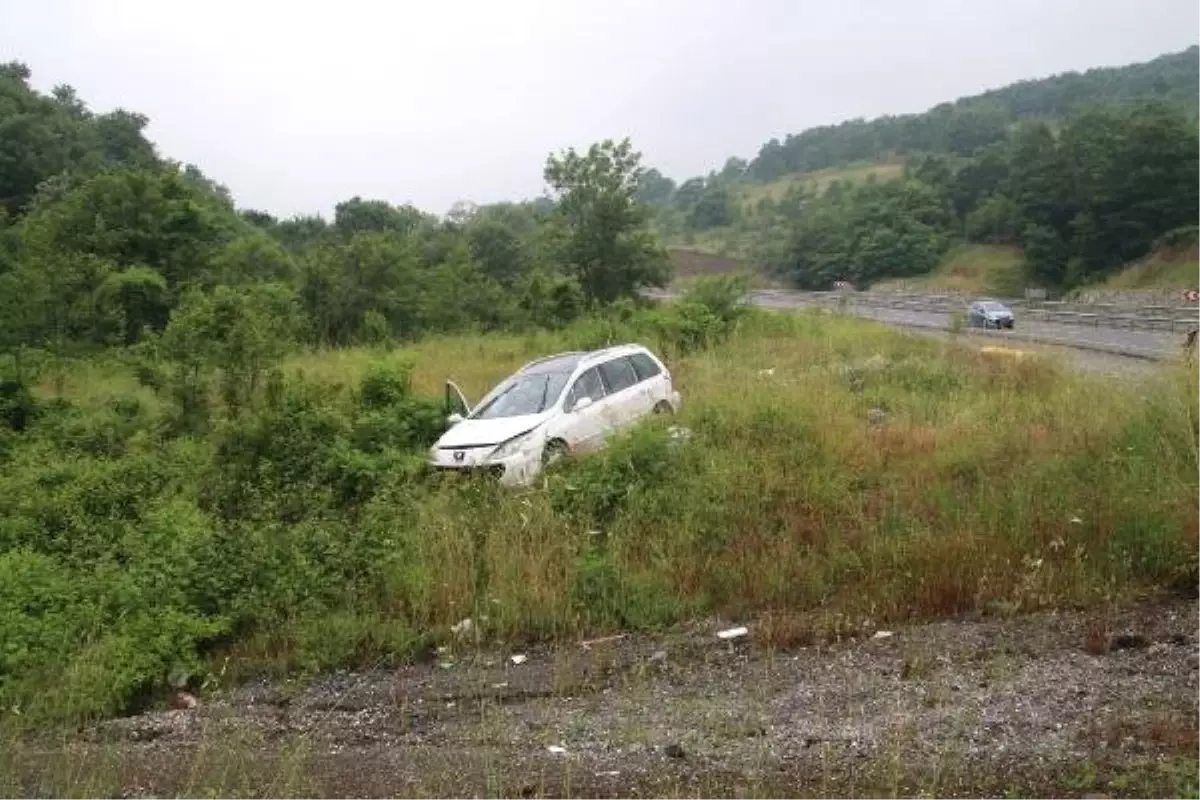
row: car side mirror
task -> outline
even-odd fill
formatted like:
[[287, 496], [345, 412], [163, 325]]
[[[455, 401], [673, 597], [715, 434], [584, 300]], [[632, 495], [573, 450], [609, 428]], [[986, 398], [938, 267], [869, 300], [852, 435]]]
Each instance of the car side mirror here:
[[589, 396], [584, 396], [579, 398], [571, 409], [572, 413], [583, 410], [593, 404], [593, 399]]
[[459, 422], [463, 421], [464, 417], [460, 413], [455, 412], [450, 414], [447, 418], [447, 422], [452, 425], [458, 424]]

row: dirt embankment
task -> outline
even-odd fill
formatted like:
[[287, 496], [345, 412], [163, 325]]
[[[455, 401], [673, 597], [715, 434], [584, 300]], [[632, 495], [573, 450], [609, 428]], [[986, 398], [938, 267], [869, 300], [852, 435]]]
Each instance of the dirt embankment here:
[[361, 796], [810, 796], [895, 794], [1080, 796], [1089, 793], [1167, 797], [1197, 790], [1197, 603], [1171, 598], [1098, 618], [1082, 612], [1048, 612], [1005, 619], [959, 620], [901, 628], [844, 641], [789, 649], [766, 648], [754, 622], [744, 640], [718, 640], [715, 622], [657, 637], [628, 637], [524, 651], [522, 664], [509, 651], [460, 646], [441, 653], [436, 662], [389, 671], [331, 675], [307, 685], [262, 683], [202, 698], [194, 710], [156, 712], [100, 724], [65, 744], [23, 745], [14, 762], [25, 794], [62, 793], [65, 773], [93, 793], [125, 795], [199, 794]]
[[668, 252], [673, 272], [672, 285], [677, 288], [684, 287], [701, 278], [718, 275], [741, 273], [749, 276], [751, 288], [780, 288], [785, 285], [783, 281], [755, 269], [747, 263], [716, 254], [684, 247], [669, 247]]
[[667, 250], [676, 278], [689, 278], [701, 276], [732, 273], [749, 269], [746, 265], [726, 257], [702, 251], [679, 247], [672, 247]]

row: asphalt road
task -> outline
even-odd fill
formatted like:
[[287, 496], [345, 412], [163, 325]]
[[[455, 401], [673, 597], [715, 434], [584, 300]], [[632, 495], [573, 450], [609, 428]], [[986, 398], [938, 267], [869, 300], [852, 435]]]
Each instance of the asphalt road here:
[[[1037, 341], [1042, 343], [1109, 353], [1115, 355], [1153, 360], [1175, 359], [1178, 355], [1183, 342], [1183, 334], [1160, 331], [1134, 330], [1066, 324], [1022, 319], [1018, 311], [1015, 329], [1011, 331], [973, 330], [972, 334], [1017, 341]], [[851, 300], [846, 307], [847, 312], [898, 326], [946, 331], [950, 326], [950, 315], [945, 313], [872, 307], [857, 305]], [[816, 299], [801, 292], [786, 290], [764, 290], [751, 292], [751, 302], [763, 307], [784, 310], [794, 310], [814, 306]]]

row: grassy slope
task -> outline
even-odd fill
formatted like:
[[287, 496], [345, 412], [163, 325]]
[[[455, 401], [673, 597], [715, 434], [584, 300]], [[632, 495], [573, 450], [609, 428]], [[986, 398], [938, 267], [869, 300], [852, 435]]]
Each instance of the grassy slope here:
[[[519, 493], [380, 473], [376, 497], [354, 511], [353, 541], [388, 542], [390, 557], [339, 606], [303, 609], [271, 626], [239, 632], [214, 656], [213, 669], [228, 675], [393, 663], [449, 636], [448, 627], [481, 606], [489, 609], [482, 635], [508, 641], [568, 638], [659, 626], [713, 613], [736, 619], [766, 612], [783, 613], [808, 630], [833, 632], [867, 616], [876, 624], [972, 611], [999, 612], [1099, 601], [1178, 579], [1195, 559], [1197, 519], [1194, 368], [1161, 385], [1102, 385], [1038, 359], [1004, 359], [859, 320], [827, 315], [775, 315], [757, 312], [732, 339], [708, 351], [683, 356], [666, 349], [686, 406], [678, 422], [694, 431], [688, 447], [674, 447], [658, 421], [601, 455], [570, 464], [546, 486]], [[285, 367], [331, 388], [328, 413], [348, 414], [352, 393], [371, 364], [412, 361], [414, 390], [439, 397], [444, 379], [452, 376], [473, 399], [528, 358], [613, 337], [659, 344], [654, 328], [586, 323], [564, 332], [432, 338], [402, 351], [349, 350], [296, 356]], [[145, 430], [133, 436], [120, 456], [70, 455], [78, 470], [138, 458], [180, 475], [190, 497], [215, 454], [216, 436], [162, 447], [152, 433], [162, 400], [147, 396]], [[106, 414], [115, 394], [137, 393], [127, 367], [93, 365], [89, 371], [73, 369], [64, 387], [83, 421]], [[279, 559], [321, 530], [330, 544], [322, 568], [339, 568], [346, 532], [316, 519], [278, 532]], [[22, 470], [1, 487], [13, 497], [40, 485], [37, 471], [54, 469], [48, 442], [22, 450]], [[44, 677], [68, 696], [91, 690], [79, 654], [67, 653], [67, 672]], [[13, 531], [40, 521], [22, 516], [50, 499], [31, 496], [13, 507]], [[62, 513], [93, 514], [87, 503]]]
[[1200, 283], [1200, 250], [1195, 247], [1189, 249], [1158, 252], [1130, 265], [1104, 282], [1102, 288], [1118, 290], [1167, 289], [1196, 289]]
[[[836, 625], [841, 614], [871, 611], [877, 620], [1098, 599], [1097, 592], [1167, 578], [1177, 569], [1175, 555], [1195, 547], [1194, 449], [1174, 446], [1189, 434], [1186, 408], [1194, 405], [1194, 379], [1168, 384], [1149, 406], [1119, 387], [1098, 393], [1091, 383], [1042, 363], [990, 359], [849, 319], [769, 317], [714, 351], [673, 359], [674, 372], [687, 403], [682, 422], [695, 430], [694, 446], [683, 454], [664, 449], [653, 431], [578, 465], [566, 476], [577, 492], [570, 517], [555, 511], [545, 491], [471, 499], [453, 490], [434, 493], [423, 503], [421, 572], [442, 579], [421, 602], [423, 618], [447, 626], [472, 605], [469, 531], [486, 526], [494, 632], [506, 638], [639, 627], [712, 611], [731, 615], [778, 608], [813, 615], [814, 625]], [[531, 336], [433, 339], [413, 349], [415, 388], [433, 394], [450, 373], [473, 398], [529, 357], [572, 344], [548, 333]], [[363, 351], [305, 356], [292, 362], [305, 373], [351, 385], [375, 356]], [[581, 530], [606, 528], [613, 585], [580, 607], [590, 545]], [[605, 524], [590, 516], [611, 480], [621, 487], [617, 517]], [[886, 408], [891, 419], [881, 429], [865, 424], [867, 410]], [[1088, 454], [1124, 452], [1118, 464]], [[1053, 542], [1069, 538], [1079, 550], [1056, 550]], [[1049, 562], [1035, 571], [1022, 564], [1034, 557]]]
[[888, 180], [900, 177], [903, 172], [903, 163], [897, 160], [880, 163], [858, 163], [811, 172], [788, 175], [767, 183], [748, 185], [739, 191], [739, 200], [745, 205], [752, 205], [761, 199], [766, 198], [778, 201], [793, 187], [802, 186], [812, 191], [823, 191], [828, 185], [837, 180], [855, 182], [861, 182], [874, 175], [879, 180]]
[[947, 254], [940, 265], [929, 275], [914, 278], [881, 282], [873, 288], [884, 291], [903, 290], [922, 292], [951, 292], [969, 294], [988, 294], [1002, 296], [1019, 296], [1023, 290], [1022, 272], [1023, 257], [1019, 248], [1002, 246], [966, 244], [956, 247]]
[[[819, 192], [836, 180], [860, 182], [872, 175], [881, 180], [896, 178], [902, 174], [903, 164], [898, 160], [876, 163], [858, 163], [813, 172], [788, 175], [767, 183], [749, 183], [738, 186], [734, 193], [734, 200], [746, 214], [752, 213], [756, 203], [765, 198], [778, 201], [793, 187], [802, 185]], [[747, 260], [752, 244], [747, 233], [736, 226], [723, 226], [704, 231], [671, 238], [667, 242], [669, 247], [715, 255], [719, 255], [742, 261]], [[761, 278], [762, 285], [774, 285], [775, 281], [765, 276]]]
[[[1196, 524], [1195, 449], [1175, 447], [1190, 435], [1187, 408], [1195, 406], [1195, 382], [1185, 375], [1148, 403], [1116, 386], [1099, 395], [1091, 382], [1038, 362], [1011, 362], [906, 336], [855, 319], [765, 317], [717, 350], [672, 360], [686, 403], [683, 421], [696, 432], [694, 448], [679, 455], [661, 447], [653, 432], [581, 465], [568, 477], [584, 497], [620, 473], [621, 511], [608, 525], [610, 553], [628, 590], [605, 598], [632, 624], [707, 608], [727, 613], [778, 608], [844, 611], [869, 607], [881, 617], [940, 615], [1000, 603], [1023, 605], [1087, 599], [1110, 579], [1134, 581], [1173, 571], [1168, 553], [1194, 546]], [[458, 575], [456, 538], [491, 519], [494, 593], [501, 596], [498, 624], [506, 635], [530, 634], [542, 625], [574, 627], [584, 621], [570, 612], [583, 541], [572, 536], [598, 520], [562, 518], [536, 493], [472, 508], [454, 493], [431, 497], [424, 520], [446, 559], [424, 565], [436, 575]], [[569, 343], [542, 336], [435, 339], [415, 348], [414, 386], [433, 393], [449, 371], [476, 397], [523, 360]], [[447, 624], [469, 601], [466, 583], [452, 584], [437, 619]], [[367, 359], [352, 352], [335, 372], [348, 383]], [[864, 423], [870, 408], [886, 408], [890, 420], [878, 429]], [[1063, 536], [1092, 555], [1087, 560], [1051, 545]], [[1019, 566], [1025, 556], [1051, 562], [1034, 575]], [[308, 357], [295, 366], [329, 370], [328, 359]], [[1091, 454], [1124, 452], [1118, 463]], [[920, 580], [890, 580], [906, 572]]]
[[672, 288], [683, 289], [706, 276], [742, 273], [748, 276], [751, 288], [768, 288], [782, 285], [779, 281], [756, 271], [745, 262], [705, 250], [700, 247], [685, 247], [673, 246], [668, 248], [673, 270]]

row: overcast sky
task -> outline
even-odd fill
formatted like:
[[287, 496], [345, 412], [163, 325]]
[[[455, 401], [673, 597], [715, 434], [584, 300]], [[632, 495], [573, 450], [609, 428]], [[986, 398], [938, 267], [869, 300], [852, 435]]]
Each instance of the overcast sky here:
[[26, 61], [40, 90], [68, 82], [98, 112], [123, 107], [149, 115], [148, 134], [165, 156], [193, 163], [232, 190], [239, 204], [282, 215], [330, 211], [335, 203], [356, 194], [443, 212], [458, 198], [484, 202], [535, 196], [542, 191], [542, 167], [549, 151], [630, 135], [648, 163], [678, 180], [719, 167], [730, 154], [750, 158], [767, 139], [848, 118], [914, 111], [1016, 80], [1069, 70], [1139, 61], [1188, 47], [1200, 38], [1197, 0], [510, 0], [341, 0], [324, 2], [243, 0], [0, 0], [0, 61]]

